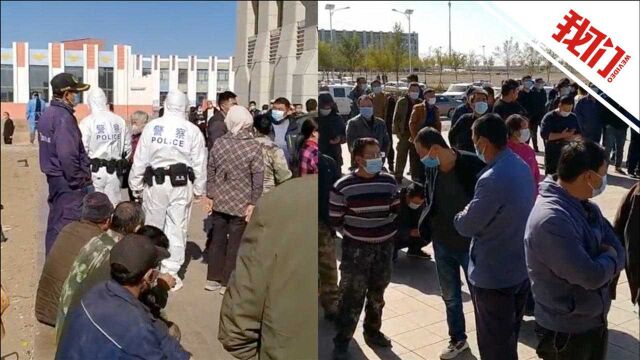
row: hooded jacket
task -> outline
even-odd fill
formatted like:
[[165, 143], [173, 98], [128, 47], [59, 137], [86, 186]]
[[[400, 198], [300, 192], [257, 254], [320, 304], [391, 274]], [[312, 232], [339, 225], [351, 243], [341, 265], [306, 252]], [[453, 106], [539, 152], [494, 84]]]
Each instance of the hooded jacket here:
[[[535, 309], [536, 322], [545, 328], [555, 331], [569, 333], [580, 333], [606, 324], [606, 319], [611, 303], [608, 286], [612, 279], [625, 266], [625, 256], [624, 251], [610, 224], [603, 216], [598, 206], [589, 201], [581, 201], [571, 195], [552, 178], [548, 177], [540, 185], [539, 195], [530, 215], [525, 232], [525, 252], [531, 287], [536, 304]], [[601, 252], [601, 244], [607, 244], [615, 249], [617, 257], [610, 252]]]

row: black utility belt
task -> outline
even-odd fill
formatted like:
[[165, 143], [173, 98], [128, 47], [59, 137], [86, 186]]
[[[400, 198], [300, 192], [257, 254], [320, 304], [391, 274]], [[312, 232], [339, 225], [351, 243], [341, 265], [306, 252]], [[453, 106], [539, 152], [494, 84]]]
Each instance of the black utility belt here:
[[115, 172], [118, 176], [122, 176], [126, 171], [129, 167], [129, 162], [125, 159], [113, 159], [109, 160], [93, 158], [94, 159], [90, 159], [91, 170], [93, 173], [97, 173], [101, 167], [105, 167], [108, 174], [112, 174]]
[[177, 163], [164, 168], [153, 168], [149, 165], [146, 169], [143, 178], [143, 183], [150, 187], [154, 185], [154, 178], [156, 184], [160, 185], [165, 182], [165, 177], [169, 176], [172, 186], [177, 187], [186, 186], [189, 180], [193, 183], [195, 179], [195, 175], [192, 168], [183, 163]]

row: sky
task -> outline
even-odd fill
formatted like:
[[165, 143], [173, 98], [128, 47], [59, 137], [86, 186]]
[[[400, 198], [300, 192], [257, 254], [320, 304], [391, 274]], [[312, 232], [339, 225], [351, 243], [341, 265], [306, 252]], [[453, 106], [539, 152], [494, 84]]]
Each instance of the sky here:
[[212, 56], [226, 57], [234, 55], [236, 24], [236, 1], [121, 1], [68, 1], [64, 2], [52, 1], [4, 1], [0, 1], [1, 17], [1, 47], [10, 49], [12, 41], [27, 41], [32, 49], [46, 49], [49, 42], [90, 37], [104, 39], [106, 47], [116, 44], [132, 45], [132, 53], [147, 55], [158, 54], [164, 56], [170, 55], [207, 57]]
[[[406, 9], [413, 9], [415, 13], [411, 17], [411, 31], [418, 33], [419, 47], [420, 56], [427, 56], [430, 46], [434, 49], [441, 46], [443, 50], [448, 51], [448, 8], [447, 1], [401, 1], [385, 2], [333, 1], [319, 1], [319, 29], [329, 29], [329, 11], [324, 9], [326, 4], [335, 4], [336, 8], [350, 7], [350, 9], [335, 12], [333, 16], [333, 30], [342, 30], [391, 31], [395, 22], [400, 22], [404, 31], [408, 32], [408, 22], [406, 16], [392, 11], [393, 7], [402, 12]], [[491, 56], [496, 46], [508, 39], [509, 30], [478, 2], [460, 2], [452, 1], [451, 10], [452, 50], [462, 52], [466, 54], [473, 50], [477, 55], [482, 56], [482, 45], [485, 45], [485, 53], [487, 57]], [[496, 64], [500, 63], [496, 58]]]

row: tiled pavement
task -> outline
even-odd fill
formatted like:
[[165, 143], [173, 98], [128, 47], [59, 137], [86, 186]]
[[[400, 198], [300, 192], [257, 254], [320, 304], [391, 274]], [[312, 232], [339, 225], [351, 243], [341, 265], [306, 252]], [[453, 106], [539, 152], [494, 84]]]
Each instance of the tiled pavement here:
[[[440, 297], [434, 262], [405, 257], [402, 253], [393, 268], [392, 281], [385, 294], [382, 331], [392, 339], [393, 347], [388, 350], [372, 349], [365, 344], [362, 334], [363, 313], [349, 348], [353, 359], [376, 359], [395, 360], [438, 359], [440, 351], [448, 344], [448, 329], [446, 320], [444, 303]], [[636, 360], [640, 358], [639, 327], [638, 307], [632, 307], [626, 277], [623, 271], [618, 284], [618, 299], [613, 302], [608, 318], [609, 322], [609, 343], [608, 360]], [[608, 219], [612, 219], [622, 197], [633, 182], [630, 178], [612, 176], [610, 171], [609, 185], [605, 193], [595, 199]], [[476, 338], [474, 314], [468, 288], [465, 282], [463, 289], [463, 305], [470, 351], [466, 351], [456, 359], [466, 360], [480, 358]], [[520, 359], [537, 359], [535, 352], [537, 341], [534, 332], [535, 323], [533, 317], [525, 317], [520, 336], [518, 351]], [[319, 351], [320, 359], [330, 359], [333, 347], [332, 338], [334, 334], [333, 324], [323, 319], [320, 307], [318, 314], [319, 330]], [[432, 255], [431, 245], [424, 249]], [[348, 152], [345, 148], [342, 153], [348, 157]], [[542, 157], [538, 156], [538, 162], [543, 163]], [[349, 163], [347, 157], [344, 162]]]

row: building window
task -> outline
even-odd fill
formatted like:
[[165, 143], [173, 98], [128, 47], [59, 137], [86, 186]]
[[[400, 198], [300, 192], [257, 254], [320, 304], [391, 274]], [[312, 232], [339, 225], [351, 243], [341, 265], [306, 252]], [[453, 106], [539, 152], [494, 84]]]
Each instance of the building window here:
[[188, 81], [188, 70], [186, 69], [179, 69], [178, 72], [178, 84], [182, 84], [186, 85]]
[[208, 70], [206, 69], [198, 69], [197, 72], [197, 82], [208, 82]]
[[217, 78], [218, 82], [223, 81], [228, 81], [229, 79], [229, 71], [225, 69], [220, 69], [218, 70], [217, 71]]
[[159, 97], [159, 103], [161, 107], [164, 107], [164, 102], [168, 94], [168, 92], [166, 91], [161, 91]]
[[33, 92], [37, 92], [40, 94], [40, 98], [46, 101], [49, 101], [49, 67], [45, 65], [29, 65], [29, 93], [30, 97]]
[[99, 79], [98, 86], [103, 89], [107, 98], [108, 103], [113, 103], [113, 68], [99, 67]]
[[1, 67], [1, 83], [0, 102], [13, 102], [13, 65], [9, 64], [2, 64]]
[[161, 70], [160, 71], [160, 80], [163, 81], [169, 81], [169, 70], [163, 70], [165, 69]]
[[142, 72], [142, 76], [144, 76], [151, 75], [151, 71], [152, 72], [150, 67], [143, 67]]
[[[75, 77], [79, 82], [83, 82], [83, 67], [81, 66], [66, 66], [65, 69], [65, 73], [69, 73]], [[74, 100], [78, 103], [82, 103], [83, 101], [83, 92], [78, 92], [76, 95], [76, 100]]]

